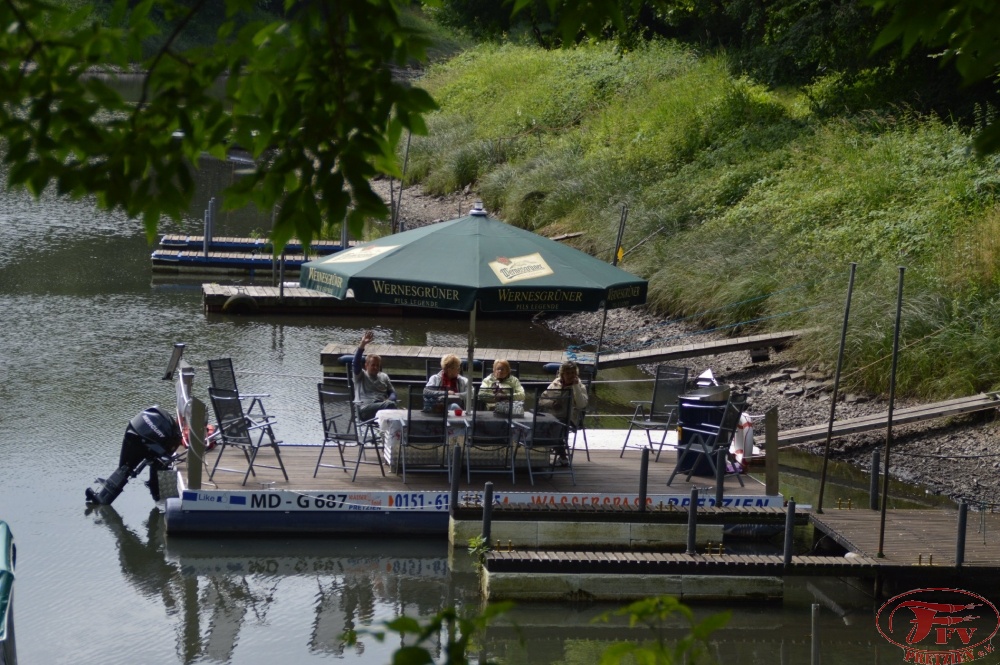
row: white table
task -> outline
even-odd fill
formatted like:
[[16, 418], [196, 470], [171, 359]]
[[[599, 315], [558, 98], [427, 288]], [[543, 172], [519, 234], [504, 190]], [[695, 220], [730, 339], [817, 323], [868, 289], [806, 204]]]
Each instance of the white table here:
[[[384, 439], [384, 458], [393, 473], [399, 473], [400, 448], [408, 431], [407, 425], [408, 411], [404, 409], [391, 409], [379, 411], [376, 416], [377, 423]], [[472, 415], [464, 411], [461, 416], [449, 415], [447, 433], [449, 446], [462, 446], [465, 441], [467, 429], [471, 427]], [[492, 412], [486, 412], [484, 416], [478, 413], [476, 417], [482, 417], [486, 423], [506, 424], [506, 418], [494, 416]], [[532, 414], [529, 410], [522, 416], [513, 417], [512, 422], [521, 422], [530, 425], [532, 421]], [[408, 454], [408, 465], [411, 461], [416, 464], [425, 463], [419, 456], [422, 451], [414, 451]], [[420, 412], [418, 417], [424, 420], [433, 420], [441, 417]], [[517, 428], [511, 428], [511, 437], [517, 437]], [[523, 459], [518, 461], [520, 465], [524, 464]], [[423, 453], [429, 456], [437, 453]], [[541, 417], [552, 418], [543, 414]], [[411, 459], [410, 454], [416, 455]], [[427, 462], [433, 461], [428, 457]]]

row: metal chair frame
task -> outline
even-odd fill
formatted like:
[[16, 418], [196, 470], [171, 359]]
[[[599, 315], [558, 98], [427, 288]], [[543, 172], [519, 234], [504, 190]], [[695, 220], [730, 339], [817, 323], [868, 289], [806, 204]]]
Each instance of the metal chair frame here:
[[[354, 399], [353, 385], [349, 382], [343, 387], [333, 384], [317, 383], [324, 437], [314, 472], [314, 479], [321, 468], [343, 469], [346, 473], [353, 467], [346, 462], [344, 454], [348, 447], [357, 447], [358, 453], [353, 468], [352, 482], [355, 481], [361, 464], [378, 465], [383, 476], [386, 476], [383, 461], [384, 451], [380, 434], [374, 419], [359, 423], [359, 411], [358, 404]], [[341, 464], [322, 463], [326, 447], [331, 444], [337, 447]], [[368, 449], [375, 451], [376, 460], [367, 460]]]
[[248, 417], [244, 412], [238, 391], [221, 388], [209, 388], [210, 399], [216, 416], [218, 437], [221, 446], [208, 479], [213, 480], [216, 471], [239, 472], [241, 471], [218, 466], [227, 447], [237, 447], [242, 450], [248, 464], [242, 484], [245, 485], [251, 475], [256, 476], [254, 469], [259, 449], [265, 446], [273, 448], [279, 466], [256, 464], [257, 468], [280, 469], [287, 483], [288, 475], [281, 458], [279, 446], [282, 442], [276, 439], [272, 427], [277, 421], [272, 417], [266, 417], [262, 420], [256, 421]]
[[451, 462], [450, 447], [448, 436], [448, 417], [447, 404], [443, 404], [440, 421], [434, 420], [414, 419], [413, 411], [422, 412], [425, 395], [429, 393], [442, 393], [446, 395], [446, 391], [438, 391], [418, 386], [409, 386], [408, 391], [406, 428], [400, 443], [400, 467], [402, 471], [402, 479], [405, 484], [408, 467], [407, 461], [410, 452], [441, 452], [436, 466], [420, 463], [425, 468], [410, 468], [409, 473], [435, 473], [446, 472], [450, 483], [453, 471]]
[[[550, 477], [562, 474], [569, 474], [574, 485], [576, 484], [573, 466], [574, 449], [570, 445], [568, 441], [573, 404], [572, 388], [555, 389], [535, 387], [531, 426], [518, 422], [513, 422], [518, 434], [514, 456], [516, 465], [517, 450], [524, 449], [530, 483], [534, 486], [534, 473], [531, 457], [532, 450], [545, 450], [548, 468], [545, 474]], [[554, 423], [542, 413], [541, 400], [552, 400], [556, 405], [556, 413], [552, 413]], [[567, 461], [566, 467], [556, 466], [563, 453]]]
[[[716, 456], [720, 450], [725, 449], [727, 459], [730, 445], [739, 423], [740, 417], [746, 406], [747, 398], [744, 394], [731, 393], [726, 403], [721, 406], [717, 404], [707, 404], [700, 408], [713, 409], [723, 409], [723, 414], [719, 425], [705, 424], [700, 426], [682, 425], [684, 432], [692, 435], [685, 445], [678, 444], [678, 454], [677, 463], [667, 483], [669, 487], [676, 475], [684, 472], [684, 461], [691, 455], [700, 453], [705, 455], [714, 477], [718, 475]], [[697, 460], [693, 460], [687, 472], [686, 481], [690, 481]], [[745, 486], [740, 473], [732, 474], [727, 472], [723, 475], [736, 475], [741, 487]]]
[[231, 358], [209, 359], [207, 362], [211, 387], [237, 391], [241, 400], [250, 400], [250, 405], [245, 412], [247, 416], [253, 417], [253, 412], [255, 407], [259, 409], [259, 416], [266, 419], [268, 417], [261, 398], [270, 397], [270, 394], [258, 393], [240, 393], [237, 385], [234, 367]]
[[[467, 477], [467, 481], [471, 484], [471, 474], [476, 473], [495, 473], [499, 471], [510, 471], [512, 484], [516, 482], [514, 462], [514, 440], [512, 427], [513, 411], [513, 391], [501, 387], [490, 405], [480, 401], [481, 384], [475, 385], [475, 396], [471, 424], [467, 423], [466, 435], [463, 448]], [[473, 452], [477, 450], [494, 454], [502, 461], [502, 465], [475, 468], [472, 462]], [[484, 424], [487, 418], [494, 422], [504, 421], [502, 426], [498, 428], [501, 432], [487, 432]], [[495, 415], [496, 404], [507, 403], [507, 412], [505, 417]], [[502, 391], [506, 396], [500, 395]]]
[[[659, 461], [669, 429], [676, 426], [678, 398], [686, 389], [688, 377], [688, 369], [683, 367], [674, 367], [662, 365], [657, 367], [652, 398], [647, 401], [632, 401], [636, 406], [620, 455], [620, 459], [629, 447], [640, 449], [648, 447], [651, 451], [655, 448], [657, 452], [655, 461]], [[629, 446], [629, 440], [634, 428], [646, 431], [647, 443]], [[663, 435], [658, 443], [653, 442], [651, 431], [662, 431]], [[645, 411], [648, 404], [648, 413]]]

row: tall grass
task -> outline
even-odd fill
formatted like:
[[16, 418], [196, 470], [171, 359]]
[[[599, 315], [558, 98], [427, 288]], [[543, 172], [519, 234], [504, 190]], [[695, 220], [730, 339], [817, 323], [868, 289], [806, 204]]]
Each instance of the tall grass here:
[[798, 327], [814, 329], [795, 349], [799, 362], [830, 367], [836, 358], [849, 263], [859, 263], [846, 372], [852, 386], [878, 391], [887, 389], [899, 265], [907, 266], [898, 386], [903, 393], [940, 396], [1000, 387], [1000, 225], [998, 160], [973, 158], [967, 131], [946, 122], [906, 111], [850, 117], [811, 116], [806, 95], [771, 91], [749, 80], [731, 77], [723, 55], [699, 56], [665, 42], [622, 55], [603, 45], [553, 52], [511, 45], [478, 47], [431, 69], [424, 83], [442, 106], [430, 120], [431, 134], [413, 142], [410, 175], [434, 192], [475, 184], [488, 207], [512, 223], [543, 232], [584, 230], [579, 246], [599, 256], [610, 257], [622, 204], [629, 204], [624, 267], [650, 279], [650, 306], [657, 311], [737, 332]]

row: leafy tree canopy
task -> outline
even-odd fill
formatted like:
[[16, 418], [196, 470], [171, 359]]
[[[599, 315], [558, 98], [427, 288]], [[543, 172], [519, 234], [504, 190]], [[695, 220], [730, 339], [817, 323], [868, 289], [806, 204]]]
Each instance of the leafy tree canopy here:
[[[255, 0], [116, 0], [107, 15], [97, 16], [90, 5], [56, 5], [45, 0], [0, 0], [0, 136], [8, 186], [24, 186], [36, 196], [50, 186], [63, 195], [94, 195], [101, 208], [122, 210], [132, 217], [142, 217], [151, 239], [162, 216], [178, 218], [187, 210], [195, 187], [194, 170], [202, 153], [222, 158], [233, 146], [249, 150], [260, 166], [226, 191], [226, 205], [233, 208], [252, 202], [264, 210], [278, 208], [273, 239], [280, 248], [294, 234], [308, 243], [327, 224], [347, 222], [356, 233], [366, 217], [386, 216], [387, 208], [368, 183], [377, 174], [400, 175], [395, 150], [403, 131], [426, 132], [423, 115], [436, 107], [430, 95], [393, 76], [393, 68], [424, 60], [428, 38], [400, 23], [401, 0], [339, 0], [335, 2], [286, 1], [277, 13], [264, 14]], [[567, 35], [599, 30], [618, 14], [617, 5], [609, 0], [581, 3], [546, 0], [555, 12], [559, 8]], [[141, 99], [130, 103], [96, 74], [136, 70], [144, 74]], [[205, 45], [189, 45], [185, 37], [224, 5], [214, 38]], [[523, 11], [527, 0], [516, 0], [509, 11]], [[225, 80], [222, 93], [214, 91], [218, 80]]]
[[[898, 41], [902, 43], [903, 52], [908, 53], [920, 44], [938, 50], [936, 56], [944, 63], [953, 63], [967, 85], [990, 79], [995, 79], [1000, 69], [1000, 41], [997, 37], [1000, 26], [1000, 3], [975, 0], [863, 0], [877, 10], [889, 13], [888, 23], [877, 39], [874, 48], [879, 49]], [[991, 153], [1000, 150], [1000, 124], [994, 121], [977, 136], [976, 147], [981, 153]]]

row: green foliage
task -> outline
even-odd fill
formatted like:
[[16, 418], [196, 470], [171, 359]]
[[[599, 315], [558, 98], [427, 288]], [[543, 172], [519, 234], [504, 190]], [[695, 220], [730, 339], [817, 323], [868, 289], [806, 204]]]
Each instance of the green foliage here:
[[[994, 3], [985, 3], [972, 0], [956, 0], [933, 2], [909, 2], [902, 0], [864, 0], [865, 4], [884, 14], [889, 12], [889, 19], [873, 46], [877, 50], [897, 41], [901, 42], [903, 52], [908, 53], [921, 44], [938, 51], [935, 56], [941, 63], [953, 63], [965, 83], [969, 84], [996, 78], [1000, 61], [1000, 45], [996, 38], [1000, 23], [1000, 8]], [[977, 136], [976, 148], [984, 154], [1000, 150], [1000, 123], [992, 122]]]
[[[247, 149], [261, 163], [254, 173], [237, 181], [224, 196], [228, 208], [254, 203], [263, 210], [279, 207], [273, 239], [279, 248], [294, 234], [307, 243], [326, 225], [344, 220], [358, 230], [366, 217], [387, 215], [386, 207], [367, 182], [378, 173], [400, 175], [394, 150], [403, 131], [424, 132], [423, 114], [435, 107], [427, 92], [394, 79], [390, 68], [423, 58], [427, 41], [419, 32], [402, 26], [396, 0], [306, 3], [280, 19], [245, 21], [257, 8], [254, 0], [230, 0], [213, 44], [183, 48], [180, 39], [199, 22], [200, 14], [218, 8], [218, 3], [165, 0], [118, 1], [103, 28], [85, 9], [73, 12], [35, 0], [0, 5], [0, 87], [6, 92], [0, 107], [0, 133], [7, 142], [2, 158], [9, 167], [8, 185], [23, 186], [36, 195], [52, 184], [60, 194], [95, 196], [99, 206], [142, 217], [151, 238], [162, 215], [179, 219], [191, 201], [198, 158], [206, 152], [222, 158], [233, 144]], [[102, 81], [89, 75], [93, 68], [127, 70], [136, 64], [146, 73], [140, 102], [130, 105]], [[212, 85], [226, 74], [224, 99], [211, 95]], [[144, 56], [150, 42], [163, 44], [151, 57]]]
[[[598, 657], [601, 665], [617, 665], [624, 662], [653, 665], [705, 662], [709, 637], [728, 623], [732, 612], [717, 613], [697, 622], [690, 609], [674, 597], [663, 596], [645, 599], [599, 617], [595, 621], [609, 621], [612, 616], [628, 617], [630, 628], [645, 627], [651, 636], [648, 641], [637, 643], [623, 641], [611, 644], [598, 655], [588, 650], [581, 661]], [[384, 623], [384, 630], [351, 631], [344, 636], [349, 645], [355, 644], [358, 634], [372, 635], [378, 642], [384, 642], [389, 634], [397, 635], [402, 646], [395, 651], [391, 663], [395, 665], [467, 665], [476, 646], [475, 639], [513, 607], [511, 602], [488, 605], [477, 614], [465, 615], [454, 608], [446, 608], [424, 622], [404, 615]], [[666, 621], [676, 615], [682, 617], [690, 630], [672, 645], [665, 637]], [[496, 663], [481, 652], [475, 662], [485, 665]]]
[[[402, 646], [393, 653], [392, 665], [423, 665], [439, 663], [443, 665], [467, 665], [469, 661], [468, 655], [476, 635], [483, 631], [492, 620], [506, 612], [512, 607], [512, 603], [500, 603], [487, 606], [481, 613], [469, 616], [462, 615], [454, 608], [446, 608], [423, 623], [410, 617], [401, 616], [385, 623], [385, 630], [361, 632], [372, 635], [378, 642], [384, 642], [388, 634], [397, 634], [402, 643], [412, 639], [412, 644]], [[353, 632], [346, 635], [348, 643], [354, 645], [358, 633]], [[495, 661], [479, 660], [485, 665]], [[445, 658], [441, 661], [436, 660], [439, 654]]]
[[[732, 77], [726, 57], [698, 56], [676, 45], [657, 42], [624, 54], [602, 44], [566, 53], [511, 46], [481, 46], [430, 72], [425, 82], [443, 107], [428, 117], [430, 135], [414, 139], [410, 155], [415, 177], [437, 191], [449, 191], [473, 178], [485, 203], [509, 222], [545, 233], [584, 231], [579, 247], [610, 258], [622, 203], [630, 205], [623, 267], [651, 279], [650, 302], [653, 309], [728, 332], [813, 327], [829, 332], [809, 336], [796, 350], [802, 363], [832, 366], [837, 352], [847, 265], [860, 263], [857, 313], [851, 324], [852, 347], [845, 370], [852, 388], [885, 389], [887, 348], [891, 347], [896, 265], [908, 265], [906, 325], [898, 388], [908, 394], [945, 396], [1000, 386], [1000, 362], [990, 306], [1000, 299], [1000, 231], [998, 160], [978, 158], [970, 151], [972, 130], [903, 108], [843, 117], [833, 112], [835, 88], [845, 89], [843, 78], [810, 88], [809, 96], [768, 89], [745, 77]], [[975, 116], [982, 127], [995, 117], [993, 107], [980, 106]], [[870, 83], [855, 78], [856, 90], [877, 86], [882, 76], [874, 72]]]
[[[708, 652], [708, 640], [712, 633], [726, 625], [731, 617], [731, 611], [712, 615], [699, 622], [695, 620], [693, 612], [675, 597], [661, 596], [638, 601], [613, 613], [619, 616], [629, 616], [630, 626], [644, 625], [652, 635], [650, 641], [643, 643], [619, 642], [607, 648], [602, 655], [599, 665], [618, 665], [623, 662], [633, 662], [643, 665], [668, 665], [672, 663], [698, 663]], [[665, 620], [678, 614], [690, 625], [690, 633], [672, 645], [664, 637]], [[600, 620], [608, 621], [609, 616], [605, 615]]]
[[475, 559], [477, 565], [480, 566], [484, 563], [486, 556], [491, 549], [490, 543], [481, 535], [478, 535], [469, 539], [468, 548], [469, 555]]

